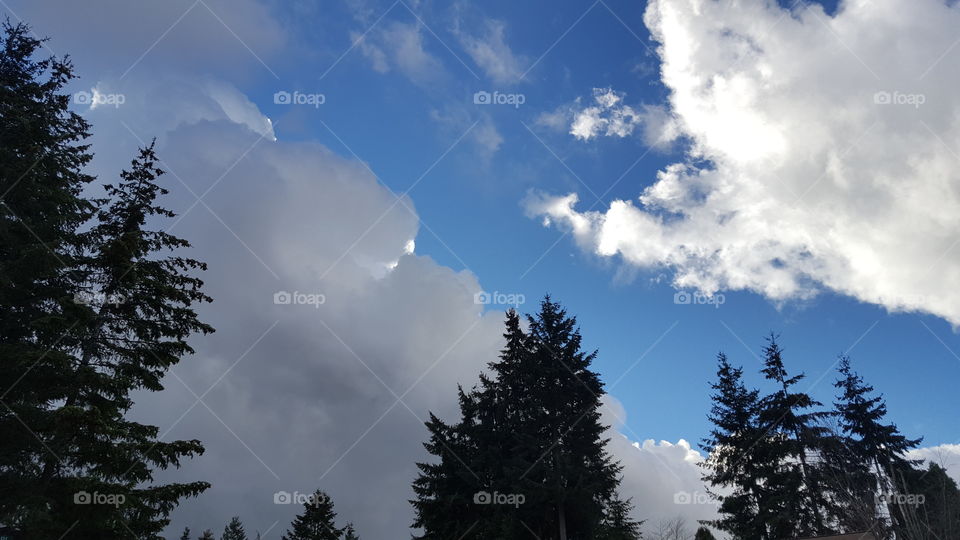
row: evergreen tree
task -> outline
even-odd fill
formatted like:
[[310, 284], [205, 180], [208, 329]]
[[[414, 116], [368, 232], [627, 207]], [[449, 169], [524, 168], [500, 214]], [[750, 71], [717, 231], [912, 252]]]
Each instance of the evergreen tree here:
[[215, 540], [215, 538], [214, 533], [210, 529], [203, 531], [200, 537], [197, 538], [200, 540]]
[[901, 493], [899, 498], [891, 505], [897, 507], [896, 515], [901, 516], [896, 531], [899, 538], [907, 538], [911, 540], [934, 540], [960, 538], [960, 490], [955, 482], [939, 464], [930, 463], [926, 470], [917, 468], [905, 473], [905, 483], [909, 492]]
[[697, 529], [693, 540], [716, 540], [714, 535], [710, 531], [707, 527], [702, 526]]
[[883, 423], [888, 410], [882, 396], [874, 395], [874, 388], [865, 382], [852, 368], [849, 357], [841, 357], [838, 370], [841, 377], [834, 383], [841, 393], [834, 405], [840, 427], [843, 444], [839, 457], [834, 459], [844, 471], [838, 472], [834, 478], [842, 478], [852, 492], [848, 499], [854, 502], [849, 513], [852, 517], [847, 525], [851, 530], [868, 525], [885, 537], [891, 527], [905, 527], [914, 518], [909, 507], [885, 504], [910, 492], [906, 481], [916, 476], [912, 473], [917, 463], [907, 458], [906, 453], [920, 444], [921, 439], [907, 439], [893, 423]]
[[48, 433], [64, 421], [50, 405], [62, 401], [75, 383], [68, 351], [77, 344], [70, 331], [77, 323], [73, 295], [78, 291], [70, 271], [81, 248], [76, 229], [90, 217], [94, 207], [80, 195], [85, 185], [93, 179], [82, 170], [92, 157], [85, 142], [90, 127], [83, 118], [68, 110], [70, 97], [62, 90], [75, 77], [69, 60], [34, 58], [43, 42], [32, 37], [28, 26], [5, 21], [0, 38], [0, 389], [0, 498], [0, 523], [44, 538], [50, 535], [33, 531], [35, 526], [52, 527], [63, 532], [72, 524], [57, 521], [56, 514], [72, 503], [71, 487], [52, 480], [63, 457], [48, 448]]
[[296, 517], [291, 525], [291, 529], [283, 535], [282, 540], [339, 540], [344, 530], [336, 527], [334, 521], [336, 516], [333, 503], [329, 496], [320, 490], [316, 490], [310, 498], [304, 505], [304, 512]]
[[189, 527], [186, 527], [181, 535], [180, 540], [191, 540], [190, 531]]
[[604, 513], [604, 517], [598, 532], [595, 538], [598, 540], [635, 540], [641, 538], [641, 527], [644, 523], [633, 520], [629, 515], [632, 508], [631, 504], [627, 501], [623, 500], [618, 497], [614, 497], [606, 506]]
[[6, 25], [0, 69], [0, 127], [3, 203], [0, 221], [0, 381], [6, 389], [0, 424], [5, 434], [29, 429], [29, 436], [0, 437], [0, 520], [39, 540], [61, 538], [68, 529], [74, 538], [126, 537], [158, 538], [179, 498], [197, 494], [210, 486], [204, 482], [152, 485], [154, 469], [180, 465], [180, 459], [203, 452], [199, 441], [159, 442], [158, 428], [126, 420], [134, 390], [162, 390], [161, 377], [184, 355], [192, 352], [185, 340], [193, 333], [213, 330], [197, 320], [192, 304], [209, 300], [200, 290], [202, 283], [188, 274], [205, 266], [191, 259], [156, 254], [189, 246], [185, 241], [164, 233], [143, 230], [147, 218], [174, 216], [154, 203], [157, 196], [166, 192], [154, 182], [159, 175], [152, 146], [143, 150], [117, 185], [108, 185], [91, 230], [77, 232], [93, 206], [79, 196], [81, 188], [91, 178], [79, 172], [91, 157], [82, 141], [88, 128], [83, 119], [67, 110], [69, 97], [58, 92], [73, 77], [69, 64], [54, 60], [36, 61], [31, 58], [41, 43], [29, 37], [27, 27]]
[[726, 495], [719, 495], [712, 491], [713, 496], [720, 501], [719, 512], [721, 517], [711, 523], [716, 527], [738, 538], [767, 538], [767, 525], [760, 512], [766, 493], [759, 475], [764, 468], [760, 458], [754, 450], [756, 446], [766, 435], [758, 424], [759, 391], [745, 387], [742, 368], [732, 366], [725, 354], [719, 353], [718, 358], [717, 381], [711, 384], [713, 404], [708, 418], [714, 426], [709, 437], [703, 440], [701, 447], [707, 455], [703, 480], [712, 486], [731, 491]]
[[354, 527], [352, 523], [348, 523], [343, 530], [343, 540], [359, 540], [359, 536], [356, 533]]
[[827, 512], [830, 496], [826, 491], [827, 485], [818, 466], [822, 450], [828, 443], [829, 431], [822, 425], [830, 413], [809, 410], [823, 405], [806, 393], [794, 391], [794, 387], [804, 379], [804, 374], [790, 375], [783, 363], [782, 350], [772, 334], [764, 351], [764, 366], [761, 373], [776, 386], [774, 392], [760, 399], [758, 419], [766, 435], [760, 440], [756, 449], [773, 468], [764, 475], [764, 490], [770, 494], [760, 506], [760, 518], [768, 523], [771, 538], [809, 537], [831, 534], [831, 519]]
[[[436, 463], [418, 464], [421, 473], [414, 483], [416, 519], [414, 526], [424, 529], [423, 538], [527, 538], [532, 534], [545, 538], [585, 538], [614, 533], [611, 524], [616, 523], [622, 538], [636, 538], [637, 526], [626, 518], [630, 504], [615, 498], [620, 468], [606, 453], [599, 410], [603, 385], [589, 366], [597, 354], [580, 351], [581, 337], [575, 320], [547, 296], [536, 317], [528, 316], [529, 332], [522, 331], [519, 316], [513, 310], [507, 314], [505, 344], [498, 361], [490, 364], [491, 377], [481, 375], [480, 385], [469, 392], [460, 391], [461, 421], [448, 425], [432, 415], [427, 425], [430, 435], [426, 450], [439, 458]], [[487, 500], [494, 495], [522, 497], [522, 504], [506, 505]]]
[[247, 540], [247, 536], [240, 520], [238, 516], [234, 516], [231, 520], [225, 527], [223, 534], [221, 536], [221, 540]]

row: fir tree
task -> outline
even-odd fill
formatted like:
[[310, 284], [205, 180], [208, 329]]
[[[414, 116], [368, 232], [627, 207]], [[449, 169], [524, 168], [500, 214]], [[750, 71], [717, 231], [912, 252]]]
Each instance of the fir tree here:
[[714, 535], [710, 531], [707, 527], [701, 525], [697, 530], [694, 536], [693, 540], [716, 540]]
[[42, 42], [32, 37], [28, 26], [5, 21], [0, 38], [0, 389], [0, 486], [0, 523], [29, 533], [32, 538], [58, 537], [73, 523], [58, 517], [73, 506], [73, 487], [54, 479], [65, 457], [49, 448], [50, 433], [66, 421], [51, 405], [63, 401], [75, 383], [69, 350], [77, 345], [71, 331], [78, 323], [76, 312], [84, 310], [72, 301], [78, 289], [71, 273], [81, 247], [76, 230], [89, 218], [94, 208], [80, 193], [93, 178], [82, 171], [92, 157], [85, 142], [90, 127], [82, 117], [68, 110], [70, 97], [62, 90], [75, 77], [69, 60], [35, 59]]
[[745, 387], [742, 377], [742, 367], [732, 367], [725, 354], [719, 353], [718, 358], [717, 381], [711, 384], [713, 404], [708, 418], [714, 426], [709, 437], [703, 440], [701, 447], [707, 455], [703, 480], [712, 486], [731, 490], [727, 495], [714, 495], [720, 502], [719, 513], [721, 517], [712, 522], [714, 526], [739, 538], [754, 538], [761, 539], [767, 537], [766, 523], [759, 514], [765, 493], [759, 476], [762, 465], [754, 450], [758, 441], [766, 435], [757, 424], [759, 391]]
[[[469, 392], [460, 391], [461, 421], [448, 425], [432, 415], [427, 425], [430, 435], [426, 450], [439, 458], [436, 463], [418, 464], [421, 472], [413, 486], [418, 498], [412, 502], [418, 516], [414, 525], [424, 530], [423, 538], [527, 538], [532, 534], [545, 538], [583, 538], [603, 535], [620, 538], [636, 538], [637, 525], [627, 519], [629, 504], [616, 498], [620, 467], [607, 455], [599, 411], [602, 383], [589, 366], [597, 354], [581, 352], [581, 337], [575, 320], [547, 296], [536, 317], [528, 316], [529, 332], [522, 331], [518, 314], [509, 311], [506, 322], [505, 345], [498, 361], [490, 364], [491, 377], [481, 376], [480, 385]], [[491, 495], [522, 497], [522, 505], [486, 504]]]
[[761, 371], [775, 386], [775, 390], [760, 400], [758, 417], [759, 422], [766, 434], [757, 445], [757, 450], [773, 467], [764, 477], [764, 490], [771, 494], [760, 507], [760, 518], [768, 523], [771, 538], [805, 537], [822, 536], [832, 532], [827, 511], [829, 496], [826, 492], [827, 486], [817, 465], [829, 434], [823, 424], [829, 413], [810, 409], [823, 405], [806, 393], [794, 391], [794, 387], [804, 379], [804, 374], [790, 375], [783, 363], [782, 350], [772, 334], [764, 351], [764, 366]]
[[602, 522], [598, 532], [595, 538], [598, 540], [635, 540], [641, 538], [641, 528], [644, 522], [639, 522], [632, 519], [629, 515], [632, 507], [628, 500], [623, 500], [616, 496], [606, 504]]
[[200, 540], [215, 540], [215, 538], [214, 533], [210, 529], [203, 531], [200, 537], [197, 538]]
[[897, 514], [901, 517], [896, 530], [898, 537], [922, 540], [931, 540], [960, 538], [960, 489], [943, 467], [936, 463], [930, 463], [927, 469], [914, 469], [904, 474], [909, 492], [903, 493], [892, 505], [898, 507]]
[[354, 527], [352, 523], [348, 523], [343, 530], [343, 540], [360, 540], [358, 535], [356, 533]]
[[221, 536], [221, 540], [247, 540], [247, 536], [240, 520], [238, 516], [234, 516], [231, 520], [225, 527], [223, 534]]
[[191, 535], [189, 527], [186, 527], [181, 535], [180, 540], [191, 540]]
[[[2, 128], [0, 158], [5, 194], [0, 217], [0, 300], [0, 382], [6, 387], [0, 425], [8, 433], [29, 428], [31, 436], [0, 437], [0, 472], [5, 489], [0, 491], [0, 522], [16, 527], [34, 539], [61, 538], [68, 529], [75, 538], [137, 535], [142, 538], [158, 538], [178, 500], [207, 489], [207, 483], [152, 485], [154, 469], [179, 466], [180, 459], [203, 452], [199, 441], [158, 441], [159, 428], [126, 420], [134, 390], [161, 390], [161, 376], [184, 355], [192, 352], [185, 340], [195, 332], [207, 333], [213, 329], [198, 321], [191, 305], [209, 300], [200, 290], [201, 282], [188, 274], [204, 265], [191, 259], [157, 253], [188, 247], [186, 242], [164, 233], [143, 230], [148, 217], [172, 217], [172, 213], [155, 204], [155, 197], [166, 192], [154, 182], [159, 175], [152, 147], [144, 149], [117, 185], [108, 185], [92, 228], [83, 234], [77, 231], [93, 206], [80, 198], [80, 189], [90, 179], [78, 171], [89, 159], [86, 146], [77, 143], [86, 136], [87, 124], [67, 109], [68, 97], [58, 92], [72, 76], [69, 63], [31, 60], [40, 42], [28, 37], [26, 27], [7, 25], [0, 62]], [[9, 178], [31, 154], [35, 163]]]
[[[883, 422], [888, 411], [882, 396], [874, 395], [874, 388], [865, 382], [851, 367], [850, 358], [843, 356], [840, 360], [838, 370], [841, 377], [834, 383], [841, 393], [834, 405], [840, 427], [843, 444], [833, 461], [845, 470], [838, 472], [834, 477], [842, 479], [851, 492], [847, 528], [854, 529], [869, 525], [885, 537], [891, 527], [905, 527], [913, 518], [909, 513], [911, 508], [884, 503], [898, 498], [898, 494], [910, 494], [907, 480], [914, 477], [914, 467], [918, 463], [907, 458], [906, 453], [920, 444], [921, 439], [907, 439], [894, 424]], [[885, 515], [891, 519], [878, 521], [878, 517]]]
[[304, 505], [304, 512], [296, 517], [292, 523], [291, 528], [283, 535], [282, 540], [339, 540], [344, 530], [335, 526], [335, 515], [333, 503], [329, 496], [320, 490], [316, 490], [310, 498]]

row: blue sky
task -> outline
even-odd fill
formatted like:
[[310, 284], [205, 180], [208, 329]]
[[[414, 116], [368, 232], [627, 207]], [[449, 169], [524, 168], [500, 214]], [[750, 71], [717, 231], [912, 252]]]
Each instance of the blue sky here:
[[[399, 193], [408, 189], [463, 132], [424, 123], [433, 111], [456, 106], [471, 122], [488, 113], [504, 141], [489, 160], [467, 145], [456, 147], [410, 191], [423, 225], [417, 236], [417, 251], [448, 267], [475, 272], [485, 290], [522, 293], [529, 300], [524, 309], [535, 309], [534, 301], [548, 291], [579, 317], [587, 344], [602, 351], [597, 366], [609, 383], [634, 366], [611, 392], [627, 406], [631, 430], [669, 440], [702, 435], [708, 427], [704, 417], [709, 405], [705, 387], [713, 374], [715, 353], [723, 351], [755, 373], [758, 353], [768, 332], [780, 332], [792, 370], [807, 372], [811, 391], [826, 403], [833, 398], [831, 369], [839, 353], [849, 350], [857, 367], [889, 399], [892, 418], [910, 434], [923, 435], [928, 444], [955, 443], [959, 436], [951, 411], [960, 405], [954, 388], [960, 371], [960, 341], [947, 322], [925, 314], [895, 314], [826, 291], [811, 300], [789, 300], [777, 305], [750, 292], [726, 291], [723, 306], [674, 305], [669, 269], [633, 271], [629, 277], [617, 277], [623, 267], [617, 260], [598, 260], [577, 250], [570, 238], [525, 216], [521, 204], [528, 190], [575, 191], [591, 205], [601, 193], [600, 209], [612, 199], [632, 199], [655, 179], [656, 172], [682, 155], [682, 148], [651, 151], [639, 137], [579, 142], [567, 133], [545, 133], [535, 126], [538, 115], [579, 98], [587, 99], [594, 87], [611, 87], [626, 94], [629, 103], [663, 103], [667, 91], [658, 79], [658, 62], [642, 19], [643, 3], [613, 1], [597, 4], [584, 15], [585, 4], [492, 2], [463, 9], [472, 17], [503, 20], [511, 50], [536, 64], [522, 80], [506, 85], [492, 81], [462, 50], [454, 48], [458, 38], [446, 29], [453, 9], [427, 8], [429, 31], [423, 31], [423, 48], [442, 65], [441, 82], [423, 87], [395, 69], [385, 74], [374, 73], [359, 50], [350, 51], [321, 79], [315, 76], [337, 60], [329, 54], [277, 68], [284, 89], [322, 92], [328, 100], [320, 108], [287, 111], [271, 102], [277, 82], [266, 69], [247, 94], [275, 121], [278, 138], [317, 138], [336, 152], [365, 160], [386, 186]], [[307, 35], [305, 47], [336, 52], [344, 42], [334, 29], [353, 24], [347, 8]], [[472, 104], [474, 91], [524, 94], [526, 102], [518, 107]], [[396, 4], [378, 24], [417, 22], [404, 5]], [[375, 13], [388, 9], [392, 1], [370, 7]], [[665, 402], [671, 403], [671, 415], [658, 413]]]
[[[960, 227], [960, 104], [954, 94], [960, 9], [937, 0], [901, 4], [656, 1], [514, 2], [187, 0], [140, 6], [105, 0], [93, 10], [65, 1], [47, 6], [13, 0], [5, 9], [51, 38], [50, 51], [71, 54], [82, 78], [73, 91], [125, 96], [122, 106], [75, 105], [93, 124], [94, 172], [107, 179], [128, 162], [136, 146], [156, 135], [168, 174], [171, 207], [185, 217], [174, 226], [212, 266], [206, 281], [217, 301], [203, 313], [219, 332], [195, 344], [199, 353], [176, 369], [163, 393], [142, 396], [137, 412], [172, 436], [204, 439], [208, 453], [179, 474], [211, 478], [214, 490], [178, 511], [173, 527], [211, 528], [243, 508], [245, 519], [263, 531], [290, 518], [294, 509], [270, 504], [274, 492], [326, 488], [365, 538], [390, 538], [409, 522], [408, 498], [427, 410], [453, 416], [456, 383], [471, 384], [498, 347], [504, 306], [474, 304], [477, 291], [522, 294], [526, 312], [547, 292], [579, 318], [586, 347], [600, 349], [596, 366], [626, 416], [626, 426], [614, 426], [612, 453], [626, 464], [624, 490], [636, 499], [638, 519], [710, 517], [710, 509], [674, 506], [674, 492], [703, 490], [692, 447], [707, 433], [708, 389], [721, 350], [761, 385], [758, 355], [769, 332], [780, 333], [789, 369], [808, 375], [802, 386], [829, 405], [837, 355], [848, 351], [857, 370], [887, 398], [891, 417], [909, 437], [923, 436], [927, 454], [960, 465], [956, 416], [960, 370], [960, 253], [953, 250]], [[322, 291], [328, 302], [315, 310], [268, 301], [279, 290]], [[676, 303], [675, 294], [701, 292], [724, 300], [718, 305]], [[323, 97], [319, 105], [277, 103], [282, 93]], [[511, 96], [518, 105], [474, 103], [477, 92]]]

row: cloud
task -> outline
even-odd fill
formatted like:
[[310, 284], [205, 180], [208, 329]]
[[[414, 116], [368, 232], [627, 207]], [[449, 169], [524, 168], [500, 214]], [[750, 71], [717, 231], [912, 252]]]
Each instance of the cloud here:
[[71, 54], [81, 74], [112, 72], [113, 76], [138, 73], [142, 70], [148, 74], [159, 67], [176, 70], [199, 69], [205, 72], [244, 74], [250, 72], [267, 73], [276, 53], [287, 43], [285, 28], [262, 2], [255, 0], [207, 0], [198, 3], [192, 0], [138, 3], [121, 0], [93, 0], [89, 2], [77, 2], [70, 0], [53, 0], [40, 3], [27, 0], [13, 0], [9, 2], [11, 11], [30, 24], [38, 35], [52, 37], [48, 45], [57, 55]]
[[635, 435], [626, 424], [626, 414], [621, 404], [612, 396], [606, 394], [603, 398], [602, 421], [610, 427], [605, 436], [610, 438], [607, 451], [623, 465], [623, 479], [619, 492], [622, 497], [631, 498], [634, 506], [632, 518], [646, 521], [644, 528], [652, 531], [659, 522], [679, 517], [695, 528], [698, 520], [713, 519], [717, 517], [717, 506], [708, 496], [704, 484], [701, 480], [703, 456], [685, 440], [681, 439], [675, 443], [654, 440], [632, 441], [623, 432]]
[[474, 112], [460, 105], [448, 105], [441, 110], [435, 109], [430, 111], [430, 118], [440, 126], [442, 133], [454, 140], [469, 130], [466, 137], [475, 147], [484, 161], [488, 162], [499, 149], [504, 140], [490, 115], [482, 113], [475, 119]]
[[566, 130], [578, 140], [586, 141], [599, 137], [611, 137], [626, 138], [639, 129], [646, 145], [665, 149], [678, 135], [678, 127], [675, 121], [662, 107], [644, 104], [636, 108], [624, 103], [625, 94], [616, 92], [610, 88], [593, 88], [592, 104], [583, 106], [580, 97], [571, 104], [562, 105], [553, 111], [541, 113], [535, 122], [539, 125], [557, 131]]
[[[272, 142], [224, 115], [222, 119], [183, 123], [168, 132], [158, 153], [171, 173], [163, 178], [174, 193], [166, 203], [184, 216], [171, 231], [192, 241], [192, 253], [211, 265], [203, 278], [215, 303], [202, 309], [202, 317], [218, 329], [217, 333], [194, 341], [197, 352], [165, 379], [166, 391], [139, 396], [134, 415], [167, 431], [165, 438], [200, 438], [208, 449], [204, 456], [160, 476], [164, 479], [206, 479], [215, 486], [200, 498], [183, 503], [175, 514], [171, 534], [186, 525], [194, 529], [222, 526], [233, 514], [240, 514], [250, 529], [266, 530], [275, 522], [284, 528], [298, 508], [273, 503], [274, 492], [309, 492], [319, 487], [332, 493], [342, 520], [353, 520], [364, 538], [392, 538], [412, 521], [410, 484], [416, 474], [415, 463], [425, 457], [421, 443], [428, 436], [420, 421], [431, 411], [451, 419], [456, 410], [456, 384], [470, 385], [501, 345], [502, 313], [482, 313], [473, 296], [482, 289], [473, 274], [451, 270], [412, 252], [419, 221], [410, 199], [397, 200], [361, 163], [341, 158], [315, 142]], [[292, 303], [276, 303], [275, 294], [294, 294]], [[209, 191], [200, 205], [192, 195]]]
[[[816, 3], [802, 4], [791, 12], [772, 2], [749, 1], [731, 5], [689, 0], [654, 0], [648, 5], [644, 19], [659, 47], [662, 83], [670, 90], [667, 111], [689, 145], [683, 160], [664, 167], [636, 201], [614, 200], [605, 212], [579, 212], [575, 195], [533, 195], [527, 209], [573, 231], [580, 247], [604, 257], [620, 256], [627, 264], [640, 268], [672, 267], [674, 284], [710, 293], [722, 289], [750, 289], [777, 301], [809, 297], [826, 288], [893, 311], [924, 311], [960, 325], [960, 249], [955, 249], [960, 228], [960, 169], [955, 148], [960, 139], [960, 100], [952, 90], [960, 83], [960, 73], [947, 67], [960, 15], [960, 7], [937, 0], [919, 0], [906, 11], [894, 3], [846, 2], [832, 18]], [[600, 113], [581, 116], [574, 133], [582, 138], [623, 132], [631, 123], [609, 118], [621, 103], [603, 92], [594, 105]]]
[[377, 28], [364, 35], [357, 32], [351, 32], [351, 41], [359, 41], [358, 47], [363, 55], [371, 64], [372, 69], [380, 73], [386, 73], [395, 68], [413, 82], [421, 85], [433, 82], [443, 74], [441, 62], [424, 48], [424, 38], [421, 25], [416, 23], [405, 23], [394, 21]]
[[505, 33], [505, 24], [501, 21], [493, 19], [485, 19], [482, 25], [485, 29], [485, 33], [480, 37], [461, 29], [459, 19], [454, 32], [457, 36], [462, 46], [474, 62], [483, 69], [487, 76], [498, 84], [511, 84], [519, 82], [529, 61], [525, 57], [515, 55], [507, 43]]
[[920, 448], [910, 451], [907, 455], [912, 459], [919, 459], [929, 462], [935, 463], [945, 468], [949, 476], [960, 484], [960, 444], [944, 444], [939, 446]]

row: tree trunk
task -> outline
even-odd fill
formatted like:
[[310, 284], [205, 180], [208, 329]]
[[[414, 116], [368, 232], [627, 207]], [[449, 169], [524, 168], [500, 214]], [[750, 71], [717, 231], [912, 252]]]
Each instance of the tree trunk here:
[[562, 503], [558, 505], [559, 540], [567, 540], [567, 533], [566, 528], [564, 507]]

